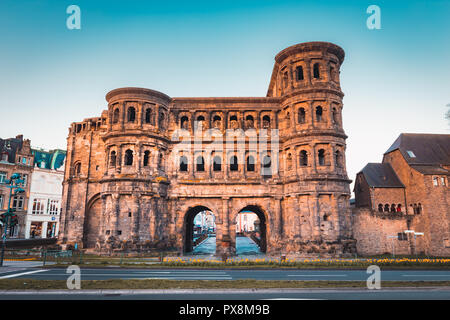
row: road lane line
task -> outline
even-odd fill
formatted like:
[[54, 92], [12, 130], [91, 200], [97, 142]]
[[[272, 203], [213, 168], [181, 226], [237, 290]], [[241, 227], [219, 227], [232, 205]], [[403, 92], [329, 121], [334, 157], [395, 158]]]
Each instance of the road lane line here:
[[345, 277], [349, 275], [343, 274], [289, 274], [286, 276], [341, 276]]
[[14, 274], [0, 277], [0, 279], [4, 279], [17, 277], [29, 274], [32, 274], [42, 272], [49, 271], [47, 270], [34, 270], [36, 271], [32, 271], [19, 273]]

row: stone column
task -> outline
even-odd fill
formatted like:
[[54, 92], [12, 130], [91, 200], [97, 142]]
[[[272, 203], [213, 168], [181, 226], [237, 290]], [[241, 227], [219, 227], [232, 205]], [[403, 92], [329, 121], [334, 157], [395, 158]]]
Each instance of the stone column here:
[[122, 132], [124, 129], [124, 125], [126, 114], [126, 102], [123, 102], [120, 115], [121, 115], [120, 124]]
[[138, 241], [139, 241], [139, 235], [140, 215], [140, 206], [141, 194], [137, 194], [132, 198], [134, 198], [134, 202], [135, 210], [132, 210], [131, 224], [132, 228], [131, 236], [133, 240]]
[[112, 207], [110, 213], [110, 235], [115, 237], [117, 232], [119, 220], [120, 210], [119, 201], [120, 203], [120, 195], [118, 194], [112, 194], [111, 197], [112, 203]]
[[319, 201], [319, 197], [317, 193], [314, 193], [312, 196], [313, 203], [312, 204], [312, 220], [313, 236], [317, 241], [320, 237], [320, 228], [319, 205], [320, 205]]
[[279, 238], [281, 238], [283, 233], [283, 224], [282, 226], [283, 221], [282, 212], [282, 207], [281, 205], [282, 197], [278, 196], [274, 196], [274, 204], [275, 210], [274, 208], [275, 213], [274, 222], [274, 231], [275, 235]]

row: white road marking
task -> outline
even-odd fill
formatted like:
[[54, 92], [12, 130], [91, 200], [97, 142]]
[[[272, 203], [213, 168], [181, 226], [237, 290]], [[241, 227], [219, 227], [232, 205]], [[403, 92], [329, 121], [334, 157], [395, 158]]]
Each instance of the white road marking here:
[[428, 275], [425, 274], [421, 275], [403, 275], [401, 276], [408, 277], [449, 277], [450, 279], [450, 275], [446, 274], [440, 274], [434, 275], [436, 274]]
[[32, 271], [19, 273], [14, 274], [0, 277], [0, 279], [4, 279], [17, 277], [29, 274], [32, 274], [42, 272], [49, 271], [47, 270], [34, 270], [36, 271]]
[[337, 277], [347, 277], [347, 275], [343, 274], [345, 275], [339, 274], [333, 274], [317, 275], [313, 275], [309, 274], [311, 275], [288, 275], [286, 276], [299, 277], [330, 277], [328, 276]]

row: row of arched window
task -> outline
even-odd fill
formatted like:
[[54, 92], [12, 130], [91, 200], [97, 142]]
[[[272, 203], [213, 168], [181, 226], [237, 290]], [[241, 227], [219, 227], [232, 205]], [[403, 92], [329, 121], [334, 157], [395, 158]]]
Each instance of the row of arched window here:
[[[392, 212], [390, 213], [397, 212], [402, 212], [402, 205], [400, 204], [394, 205], [396, 204], [390, 204], [392, 205], [386, 204], [379, 204], [378, 207], [378, 211], [381, 212]], [[421, 203], [417, 203], [419, 204], [410, 204], [410, 206], [414, 214], [421, 214], [422, 212], [422, 207]]]
[[378, 207], [378, 211], [381, 212], [392, 212], [390, 213], [401, 212], [402, 210], [402, 205], [400, 204], [390, 204], [392, 205], [386, 204], [379, 204]]
[[[323, 109], [322, 106], [319, 106], [315, 107], [315, 114], [314, 121], [317, 122], [324, 122], [325, 120], [323, 113]], [[302, 107], [298, 109], [297, 114], [297, 123], [302, 124], [306, 123], [306, 112], [305, 108]], [[338, 112], [335, 106], [332, 109], [332, 120], [334, 124], [339, 123], [339, 119]]]
[[[229, 126], [232, 130], [240, 127], [237, 115], [232, 115], [229, 119]], [[245, 129], [251, 128], [255, 128], [255, 121], [253, 115], [247, 115], [245, 119]], [[182, 116], [180, 119], [180, 129], [189, 129], [189, 118], [186, 116]], [[212, 124], [213, 128], [221, 128], [222, 119], [219, 115], [215, 115], [212, 120]], [[261, 128], [270, 128], [271, 120], [270, 116], [266, 115], [262, 118]], [[196, 119], [197, 123], [205, 123], [205, 118], [203, 115], [199, 115]]]
[[[328, 164], [327, 153], [325, 149], [319, 149], [317, 152], [317, 158], [318, 162], [317, 162], [319, 166], [324, 166]], [[299, 164], [302, 168], [302, 166], [307, 166], [309, 165], [308, 160], [308, 152], [305, 150], [301, 150], [299, 154]], [[336, 167], [343, 167], [343, 158], [341, 153], [338, 149], [334, 153], [334, 160]], [[288, 170], [292, 168], [292, 164], [293, 162], [291, 153], [288, 153], [286, 159], [287, 168]]]
[[[150, 107], [149, 107], [145, 109], [144, 114], [143, 121], [146, 125], [147, 124], [155, 125], [155, 115], [153, 111]], [[137, 115], [135, 107], [131, 106], [127, 108], [126, 118], [126, 122], [131, 123], [137, 122], [136, 121], [136, 115]], [[115, 108], [113, 112], [112, 122], [113, 124], [117, 124], [119, 122], [120, 118], [120, 110], [119, 108]], [[163, 112], [159, 112], [158, 123], [161, 128], [162, 127], [164, 122], [165, 117]]]
[[[219, 156], [214, 156], [212, 159], [212, 168], [214, 172], [218, 172], [222, 171], [222, 158]], [[253, 156], [249, 155], [246, 159], [245, 166], [246, 171], [251, 172], [255, 171], [255, 167], [256, 162]], [[197, 172], [205, 172], [205, 161], [203, 156], [198, 156], [195, 161], [195, 168]], [[266, 155], [263, 159], [261, 167], [265, 173], [270, 174], [270, 170], [272, 165], [270, 156]], [[185, 156], [181, 156], [179, 159], [179, 172], [188, 172], [188, 158]], [[237, 156], [231, 156], [229, 160], [229, 171], [239, 171], [239, 165]]]
[[[134, 161], [134, 154], [132, 150], [131, 149], [127, 149], [124, 154], [124, 159], [123, 164], [126, 166], [132, 166]], [[118, 163], [117, 160], [117, 155], [116, 151], [111, 151], [109, 159], [109, 167], [116, 167]], [[145, 167], [149, 166], [150, 156], [151, 154], [149, 150], [145, 150], [143, 156], [143, 164], [142, 162], [143, 167]], [[162, 162], [162, 157], [163, 157], [162, 153], [159, 153], [158, 162], [158, 167], [160, 167]]]

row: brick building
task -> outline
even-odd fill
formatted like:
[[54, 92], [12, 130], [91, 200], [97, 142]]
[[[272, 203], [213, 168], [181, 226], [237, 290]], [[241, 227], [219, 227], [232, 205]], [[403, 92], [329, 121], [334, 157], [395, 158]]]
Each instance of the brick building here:
[[214, 213], [217, 230], [217, 253], [235, 253], [236, 219], [240, 212], [250, 211], [258, 215], [262, 240], [261, 248], [268, 253], [317, 254], [344, 255], [353, 253], [355, 243], [351, 236], [350, 184], [345, 167], [346, 137], [341, 116], [343, 94], [340, 87], [340, 67], [344, 59], [344, 51], [336, 45], [325, 42], [310, 42], [292, 46], [277, 54], [266, 97], [192, 98], [173, 98], [161, 92], [140, 88], [122, 88], [113, 90], [106, 95], [107, 107], [100, 116], [73, 123], [69, 129], [63, 196], [63, 213], [61, 219], [60, 240], [63, 245], [77, 245], [99, 251], [139, 251], [171, 247], [185, 253], [192, 250], [193, 221], [196, 214], [205, 210]]
[[[408, 254], [422, 252], [429, 255], [440, 256], [450, 256], [450, 194], [448, 185], [450, 173], [450, 135], [438, 134], [416, 134], [402, 133], [384, 155], [382, 163], [369, 163], [357, 174], [355, 184], [355, 208], [353, 212], [353, 223], [354, 237], [357, 241], [357, 251], [362, 254], [380, 254], [394, 250], [398, 253]], [[414, 239], [413, 233], [404, 233], [405, 230], [413, 230], [417, 233], [424, 233]]]
[[[30, 189], [30, 179], [33, 168], [34, 161], [34, 157], [31, 151], [30, 140], [26, 139], [24, 140], [22, 135], [19, 135], [14, 138], [4, 139], [0, 139], [0, 213], [6, 212], [8, 208], [10, 189], [4, 185], [5, 181], [9, 180], [14, 173], [19, 173], [24, 181], [22, 187], [26, 192], [15, 196], [11, 200], [11, 208], [15, 209], [18, 220], [18, 224], [10, 229], [9, 232], [8, 237], [15, 237], [24, 238], [25, 224], [27, 207]], [[3, 228], [1, 228], [2, 232], [3, 235]]]

